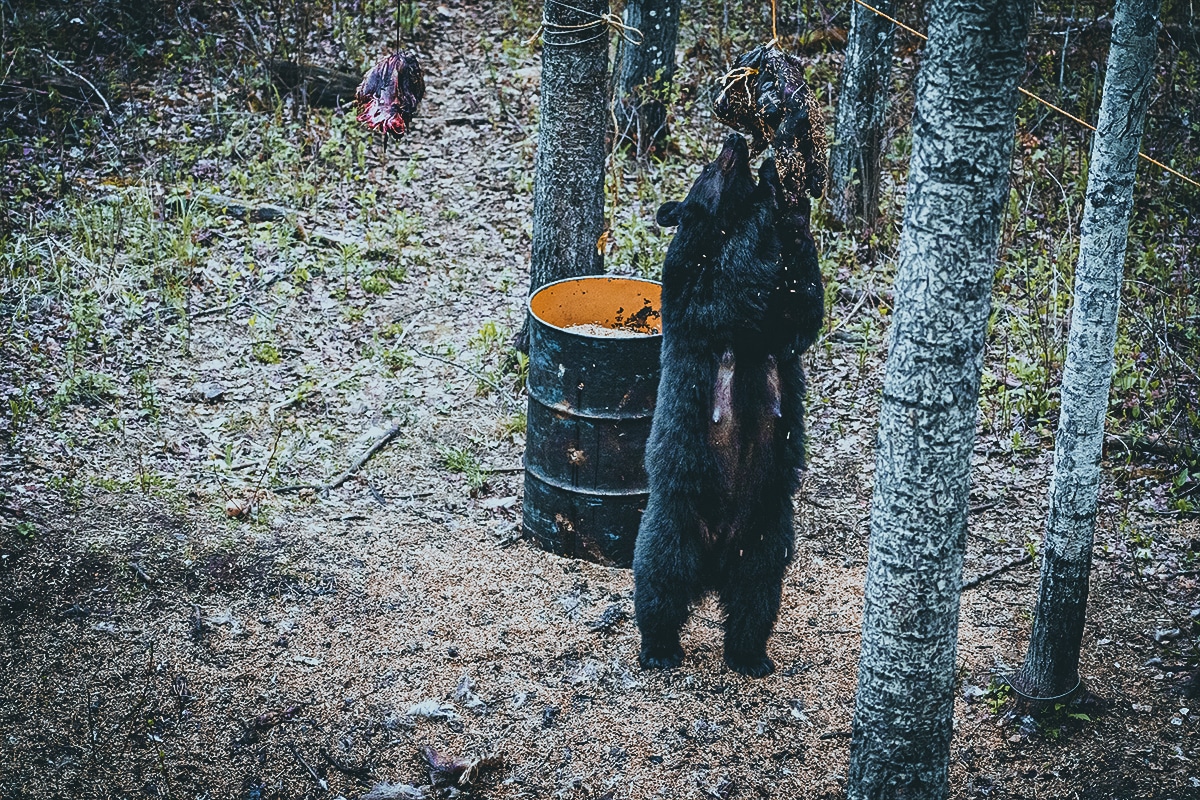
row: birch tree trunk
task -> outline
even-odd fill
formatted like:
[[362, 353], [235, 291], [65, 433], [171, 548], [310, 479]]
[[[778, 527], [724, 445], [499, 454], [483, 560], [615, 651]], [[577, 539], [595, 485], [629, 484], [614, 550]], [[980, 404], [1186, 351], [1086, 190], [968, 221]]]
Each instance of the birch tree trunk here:
[[[894, 24], [856, 3], [851, 3], [851, 18], [836, 114], [834, 143], [831, 149], [831, 175], [830, 210], [835, 219], [850, 228], [860, 218], [871, 226], [878, 217], [881, 163], [884, 144], [884, 124], [888, 105], [894, 38]], [[881, 0], [873, 4], [886, 14], [893, 15], [891, 0]]]
[[1104, 426], [1110, 391], [1117, 321], [1134, 181], [1154, 65], [1160, 0], [1117, 0], [1097, 132], [1093, 138], [1074, 287], [1074, 298], [1061, 391], [1061, 403], [1039, 593], [1029, 648], [1022, 668], [1012, 683], [1026, 695], [1049, 698], [1072, 692], [1079, 684], [1078, 667], [1084, 624], [1097, 505]]
[[881, 404], [862, 635], [848, 787], [850, 799], [947, 797], [959, 602], [968, 502], [970, 460], [973, 447], [983, 350], [1014, 136], [1017, 79], [1021, 69], [1032, 0], [932, 0], [929, 7], [930, 29], [917, 80], [912, 153], [895, 291], [896, 303]]
[[554, 280], [603, 272], [603, 259], [596, 245], [604, 227], [604, 176], [608, 83], [608, 27], [599, 17], [608, 12], [608, 0], [573, 0], [569, 3], [545, 0], [539, 134], [535, 161], [531, 291]]
[[675, 54], [678, 32], [681, 0], [626, 0], [623, 18], [624, 24], [641, 32], [642, 38], [638, 46], [627, 40], [621, 43], [622, 56], [618, 86], [621, 102], [617, 110], [618, 134], [632, 136], [641, 155], [654, 145], [661, 143], [667, 136], [665, 93], [669, 89], [675, 70]]

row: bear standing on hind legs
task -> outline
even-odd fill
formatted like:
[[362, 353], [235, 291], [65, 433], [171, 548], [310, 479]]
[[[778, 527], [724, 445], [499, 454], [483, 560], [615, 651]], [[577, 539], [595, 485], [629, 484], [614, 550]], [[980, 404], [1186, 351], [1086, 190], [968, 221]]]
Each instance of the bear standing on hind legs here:
[[803, 461], [803, 373], [799, 356], [815, 339], [823, 317], [823, 292], [806, 207], [788, 211], [773, 160], [764, 161], [757, 184], [752, 174], [745, 139], [733, 133], [714, 162], [706, 166], [682, 203], [666, 203], [658, 210], [658, 224], [679, 226], [663, 265], [663, 320], [662, 373], [647, 454], [650, 497], [637, 537], [634, 560], [636, 617], [642, 638], [639, 660], [645, 668], [671, 668], [682, 662], [680, 631], [694, 602], [708, 591], [716, 591], [725, 614], [724, 658], [731, 670], [759, 678], [775, 668], [765, 649], [779, 610], [783, 575], [793, 553], [792, 498]]

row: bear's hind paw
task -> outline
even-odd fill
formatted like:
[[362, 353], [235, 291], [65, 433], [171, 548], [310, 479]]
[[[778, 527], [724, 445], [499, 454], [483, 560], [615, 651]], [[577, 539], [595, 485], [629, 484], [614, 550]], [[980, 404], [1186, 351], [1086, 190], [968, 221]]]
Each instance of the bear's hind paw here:
[[775, 671], [775, 663], [765, 654], [748, 656], [743, 654], [737, 654], [725, 653], [725, 664], [732, 670], [748, 677], [757, 678], [765, 677]]
[[639, 654], [639, 662], [643, 669], [672, 669], [678, 667], [682, 662], [684, 653], [681, 646], [677, 644], [672, 647], [651, 647], [643, 646]]

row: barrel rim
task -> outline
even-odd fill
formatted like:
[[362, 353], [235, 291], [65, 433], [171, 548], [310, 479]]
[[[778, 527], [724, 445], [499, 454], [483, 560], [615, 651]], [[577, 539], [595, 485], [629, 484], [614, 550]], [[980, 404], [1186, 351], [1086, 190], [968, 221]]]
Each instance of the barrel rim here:
[[[556, 280], [542, 285], [527, 296], [525, 305], [528, 316], [536, 322], [561, 333], [587, 340], [613, 341], [612, 337], [608, 337], [569, 330], [550, 323], [533, 312], [532, 305], [533, 298], [544, 290], [561, 284], [594, 280], [619, 280], [644, 283], [657, 286], [662, 289], [662, 282], [639, 277], [604, 274], [600, 275], [585, 275]], [[661, 329], [659, 333], [643, 334], [627, 338], [635, 341], [661, 339], [662, 335]]]

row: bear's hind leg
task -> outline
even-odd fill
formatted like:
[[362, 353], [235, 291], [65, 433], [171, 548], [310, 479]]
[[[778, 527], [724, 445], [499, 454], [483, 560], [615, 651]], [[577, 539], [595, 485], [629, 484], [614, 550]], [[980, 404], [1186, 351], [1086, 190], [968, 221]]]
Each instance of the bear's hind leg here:
[[720, 600], [725, 612], [724, 660], [731, 670], [750, 677], [762, 677], [774, 671], [775, 665], [766, 653], [766, 645], [775, 625], [781, 602], [782, 582], [793, 544], [790, 500], [786, 513], [748, 529], [746, 535], [753, 536], [756, 531], [764, 537], [753, 546], [730, 556], [720, 594]]
[[641, 637], [639, 663], [645, 669], [670, 669], [682, 664], [683, 652], [680, 641], [680, 631], [687, 618], [691, 601], [698, 595], [699, 560], [694, 533], [685, 529], [692, 515], [664, 510], [662, 503], [656, 503], [653, 498], [643, 517], [636, 542], [633, 568], [635, 583], [635, 614]]

